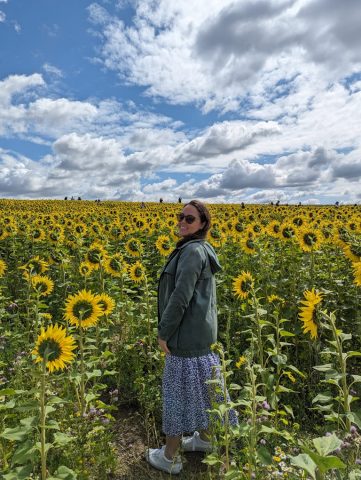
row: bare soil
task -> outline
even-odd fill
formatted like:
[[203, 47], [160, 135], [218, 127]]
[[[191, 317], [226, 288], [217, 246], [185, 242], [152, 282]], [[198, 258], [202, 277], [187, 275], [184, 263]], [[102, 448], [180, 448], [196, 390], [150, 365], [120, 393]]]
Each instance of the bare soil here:
[[[147, 433], [143, 418], [136, 410], [128, 407], [121, 407], [119, 413], [116, 437], [116, 441], [118, 452], [118, 465], [114, 476], [112, 476], [112, 480], [151, 480], [177, 478], [181, 480], [206, 480], [210, 478], [207, 470], [207, 466], [202, 461], [204, 454], [197, 452], [187, 453], [182, 455], [183, 465], [183, 471], [178, 475], [171, 475], [162, 472], [155, 469], [147, 463], [144, 457], [145, 448], [148, 448], [147, 441]], [[148, 445], [152, 448], [157, 448], [161, 446], [162, 438], [159, 445]]]

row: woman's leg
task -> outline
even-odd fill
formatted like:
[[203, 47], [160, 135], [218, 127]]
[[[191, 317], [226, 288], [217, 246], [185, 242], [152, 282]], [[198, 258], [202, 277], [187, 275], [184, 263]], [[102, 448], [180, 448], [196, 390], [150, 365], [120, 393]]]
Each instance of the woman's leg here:
[[166, 436], [166, 442], [165, 455], [167, 459], [172, 460], [176, 454], [180, 446], [181, 438], [181, 436]]

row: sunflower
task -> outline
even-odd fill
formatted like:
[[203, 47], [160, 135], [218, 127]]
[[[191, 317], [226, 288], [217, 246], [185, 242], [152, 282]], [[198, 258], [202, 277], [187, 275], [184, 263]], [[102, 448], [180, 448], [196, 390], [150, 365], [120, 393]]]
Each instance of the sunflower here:
[[322, 299], [322, 294], [317, 292], [313, 289], [312, 290], [308, 290], [304, 292], [305, 300], [301, 301], [304, 306], [300, 308], [299, 318], [303, 323], [303, 332], [305, 333], [310, 332], [311, 338], [314, 339], [318, 336], [318, 327], [316, 321], [316, 305], [320, 303]]
[[270, 294], [272, 295], [267, 296], [267, 302], [270, 303], [275, 303], [277, 302], [284, 303], [284, 300], [282, 298], [275, 294]]
[[92, 263], [93, 268], [98, 269], [100, 265], [107, 257], [107, 253], [104, 247], [100, 242], [96, 241], [90, 245], [87, 253], [86, 254], [86, 261], [88, 261], [91, 265]]
[[49, 240], [55, 245], [63, 242], [64, 238], [64, 233], [63, 228], [59, 225], [55, 225], [49, 230], [47, 235]]
[[49, 264], [38, 256], [34, 256], [36, 257], [31, 258], [26, 264], [18, 268], [24, 270], [31, 275], [40, 275], [44, 273], [48, 270], [49, 266]]
[[354, 282], [357, 286], [361, 286], [361, 261], [357, 262], [354, 262], [352, 265], [354, 278]]
[[172, 249], [171, 241], [168, 235], [160, 235], [157, 239], [155, 243], [156, 247], [161, 255], [167, 257], [169, 254]]
[[88, 229], [86, 224], [82, 222], [78, 222], [80, 223], [76, 223], [73, 227], [72, 230], [75, 235], [79, 237], [84, 237], [86, 234]]
[[94, 268], [93, 264], [87, 261], [82, 261], [79, 266], [79, 270], [80, 274], [84, 277], [87, 277], [91, 275], [95, 268]]
[[68, 297], [66, 301], [64, 318], [74, 325], [81, 326], [85, 328], [93, 326], [97, 323], [99, 317], [103, 315], [103, 311], [101, 306], [98, 302], [97, 296], [84, 289], [77, 293]]
[[256, 246], [255, 242], [253, 238], [247, 236], [240, 241], [240, 244], [243, 250], [248, 254], [255, 254], [257, 253]]
[[53, 291], [54, 287], [54, 282], [48, 277], [44, 275], [34, 275], [32, 276], [31, 277], [31, 283], [33, 287], [40, 296], [47, 296]]
[[39, 242], [45, 239], [46, 237], [44, 230], [41, 228], [34, 228], [31, 232], [31, 234], [33, 241], [38, 242]]
[[361, 245], [354, 244], [350, 243], [344, 243], [342, 246], [343, 251], [345, 256], [354, 263], [361, 261]]
[[66, 330], [60, 326], [56, 325], [54, 326], [50, 326], [45, 330], [42, 326], [40, 335], [37, 339], [35, 347], [31, 354], [36, 356], [35, 361], [36, 363], [46, 361], [46, 367], [51, 372], [64, 369], [67, 363], [71, 363], [75, 356], [73, 351], [76, 347], [74, 338], [70, 335], [66, 336]]
[[134, 257], [140, 257], [143, 251], [142, 242], [141, 244], [140, 240], [133, 237], [132, 237], [125, 243], [125, 248], [129, 255], [133, 256]]
[[102, 314], [107, 316], [111, 314], [113, 311], [115, 307], [115, 302], [110, 296], [105, 293], [102, 293], [96, 297], [98, 302], [98, 303], [102, 309]]
[[290, 223], [286, 223], [281, 225], [279, 236], [282, 240], [284, 240], [288, 241], [295, 237], [297, 228], [296, 226]]
[[234, 294], [240, 298], [244, 299], [247, 298], [251, 290], [254, 286], [254, 280], [251, 274], [248, 272], [243, 271], [239, 276], [233, 279], [233, 290]]
[[136, 263], [130, 266], [129, 267], [129, 275], [132, 280], [136, 283], [140, 283], [141, 281], [145, 279], [145, 269], [141, 262], [137, 261]]
[[317, 250], [321, 244], [321, 234], [313, 229], [308, 229], [304, 227], [297, 232], [297, 239], [300, 245], [301, 249], [305, 252], [309, 252]]
[[3, 225], [0, 225], [0, 240], [3, 240], [9, 236], [9, 234], [6, 229]]
[[242, 357], [241, 355], [235, 365], [238, 369], [239, 368], [247, 362], [247, 358], [246, 357], [242, 355]]
[[114, 277], [121, 277], [122, 275], [126, 270], [123, 259], [123, 256], [119, 253], [117, 253], [107, 258], [104, 263], [104, 268], [106, 272]]
[[281, 224], [279, 221], [275, 220], [273, 220], [267, 225], [266, 229], [266, 233], [271, 236], [274, 237], [279, 238], [279, 234], [281, 229]]
[[2, 260], [0, 258], [0, 276], [1, 278], [4, 274], [7, 268], [7, 267], [6, 263]]

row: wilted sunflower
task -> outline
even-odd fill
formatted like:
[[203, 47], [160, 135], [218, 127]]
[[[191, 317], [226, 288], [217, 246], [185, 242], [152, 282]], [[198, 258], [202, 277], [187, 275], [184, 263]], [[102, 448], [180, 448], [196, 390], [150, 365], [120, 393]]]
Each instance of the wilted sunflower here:
[[361, 261], [360, 261], [352, 264], [354, 278], [354, 282], [357, 286], [361, 286]]
[[315, 291], [314, 287], [312, 290], [308, 290], [304, 292], [305, 300], [301, 301], [304, 306], [300, 308], [299, 318], [303, 323], [303, 332], [305, 333], [310, 332], [311, 338], [314, 339], [318, 336], [318, 327], [316, 321], [316, 305], [320, 303], [322, 299], [322, 294]]
[[132, 280], [136, 283], [140, 283], [141, 281], [145, 279], [145, 269], [141, 262], [139, 261], [138, 261], [134, 264], [129, 266], [129, 275]]
[[110, 296], [105, 293], [104, 293], [102, 294], [101, 294], [96, 297], [99, 304], [102, 310], [102, 314], [107, 316], [111, 314], [113, 311], [115, 307], [115, 302]]
[[120, 253], [117, 253], [107, 258], [104, 263], [104, 268], [106, 272], [114, 277], [121, 277], [122, 275], [126, 270], [124, 262], [123, 257]]
[[6, 263], [2, 260], [0, 258], [0, 276], [1, 278], [4, 274], [7, 268], [7, 267]]
[[247, 298], [251, 290], [254, 286], [254, 280], [250, 272], [247, 272], [243, 271], [239, 276], [234, 279], [233, 280], [233, 290], [234, 294], [240, 298], [244, 299]]
[[42, 326], [40, 335], [37, 339], [35, 347], [31, 354], [36, 356], [35, 363], [46, 361], [46, 368], [51, 372], [61, 369], [64, 369], [67, 363], [71, 363], [75, 356], [73, 351], [76, 347], [74, 337], [66, 335], [66, 330], [60, 326], [56, 325], [54, 326], [50, 326], [45, 330]]
[[161, 255], [165, 257], [169, 255], [172, 249], [172, 245], [169, 236], [165, 235], [160, 235], [157, 239], [155, 243], [156, 247]]
[[84, 289], [76, 294], [69, 296], [66, 301], [64, 318], [74, 325], [79, 326], [81, 325], [84, 328], [90, 327], [96, 324], [98, 320], [103, 314], [102, 308], [98, 301], [97, 296]]
[[125, 243], [125, 248], [129, 255], [133, 256], [134, 257], [140, 257], [143, 251], [143, 249], [142, 244], [140, 240], [133, 237], [132, 237]]
[[33, 287], [40, 296], [47, 296], [53, 291], [54, 287], [54, 282], [48, 277], [44, 275], [33, 275], [31, 278], [31, 283]]

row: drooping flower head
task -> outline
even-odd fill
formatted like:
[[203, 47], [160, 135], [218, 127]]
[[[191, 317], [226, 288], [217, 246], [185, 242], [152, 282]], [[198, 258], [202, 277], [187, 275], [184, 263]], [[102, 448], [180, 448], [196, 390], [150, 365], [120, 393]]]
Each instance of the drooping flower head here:
[[70, 335], [66, 336], [66, 331], [63, 327], [56, 325], [50, 326], [45, 330], [42, 326], [40, 335], [37, 339], [35, 347], [31, 354], [36, 356], [35, 361], [36, 363], [46, 361], [46, 368], [51, 372], [61, 369], [61, 370], [65, 368], [67, 363], [71, 363], [75, 355], [73, 351], [76, 347], [74, 338]]
[[250, 292], [254, 286], [254, 280], [250, 272], [247, 272], [243, 271], [239, 276], [234, 279], [233, 284], [233, 291], [235, 295], [242, 299], [243, 299], [247, 298]]
[[66, 301], [64, 318], [72, 324], [83, 328], [87, 328], [95, 325], [100, 317], [104, 314], [101, 305], [99, 304], [97, 296], [84, 289], [76, 294], [69, 296]]
[[303, 324], [303, 332], [305, 333], [310, 332], [311, 338], [313, 339], [317, 338], [318, 334], [318, 326], [316, 322], [316, 306], [321, 302], [322, 298], [322, 294], [318, 292], [317, 293], [314, 288], [312, 290], [308, 290], [304, 292], [305, 300], [301, 301], [302, 306], [300, 309], [299, 317]]

